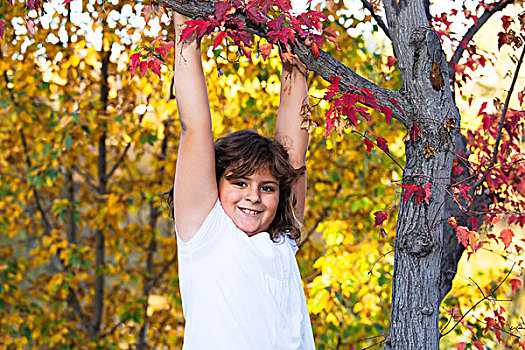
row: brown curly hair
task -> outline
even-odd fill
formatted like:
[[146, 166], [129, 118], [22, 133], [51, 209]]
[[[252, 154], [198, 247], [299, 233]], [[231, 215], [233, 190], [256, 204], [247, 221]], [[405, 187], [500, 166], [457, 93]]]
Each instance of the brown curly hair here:
[[[282, 144], [275, 140], [263, 136], [252, 130], [242, 130], [230, 134], [216, 140], [214, 147], [215, 153], [215, 162], [216, 180], [218, 185], [220, 179], [224, 176], [228, 179], [250, 176], [261, 168], [267, 167], [270, 172], [279, 182], [279, 202], [275, 217], [268, 229], [271, 238], [275, 243], [279, 240], [281, 235], [285, 234], [298, 244], [300, 240], [300, 224], [295, 215], [296, 196], [293, 190], [293, 186], [300, 176], [305, 174], [306, 167], [295, 169], [290, 162], [288, 153]], [[166, 195], [170, 213], [173, 213], [173, 187]]]

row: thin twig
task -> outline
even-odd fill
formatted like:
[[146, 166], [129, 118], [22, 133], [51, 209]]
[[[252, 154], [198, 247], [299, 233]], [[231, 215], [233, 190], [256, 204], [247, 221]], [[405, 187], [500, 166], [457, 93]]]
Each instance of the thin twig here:
[[488, 167], [484, 172], [482, 177], [471, 187], [475, 189], [484, 182], [488, 173], [490, 168], [496, 164], [499, 149], [499, 145], [501, 140], [503, 127], [511, 96], [514, 90], [518, 75], [520, 69], [525, 55], [525, 46], [524, 44], [520, 58], [517, 64], [513, 79], [509, 90], [507, 94], [503, 109], [498, 125], [498, 130], [495, 143], [493, 155], [490, 163]]
[[376, 14], [372, 5], [369, 1], [365, 0], [361, 0], [363, 5], [371, 14], [379, 26], [384, 32], [387, 37], [391, 40], [392, 40], [389, 29], [388, 28], [380, 16]]
[[[515, 0], [503, 0], [498, 3], [491, 4], [491, 6], [486, 8], [485, 12], [479, 17], [477, 19], [474, 25], [469, 28], [461, 40], [459, 45], [454, 53], [453, 57], [450, 62], [452, 66], [453, 65], [458, 64], [468, 44], [474, 36], [483, 26], [493, 14], [504, 9], [507, 6], [515, 2]], [[454, 70], [455, 73], [455, 67]]]
[[[110, 177], [111, 178], [114, 173], [118, 168], [124, 159], [133, 141], [129, 141], [126, 145], [124, 149], [118, 158], [116, 162], [107, 175], [106, 178], [108, 181]], [[146, 111], [140, 115], [139, 120], [138, 126], [140, 126], [147, 111]], [[151, 93], [147, 98], [148, 106], [149, 104], [149, 100], [151, 96]]]
[[375, 261], [368, 273], [369, 274], [371, 274], [372, 271], [375, 266], [382, 258], [391, 253], [395, 251], [395, 249], [393, 249], [385, 253]]
[[477, 317], [473, 316], [477, 321], [482, 323], [490, 325], [492, 327], [497, 329], [506, 334], [519, 339], [522, 337], [519, 335], [514, 334], [502, 328], [492, 324], [488, 324], [486, 321], [478, 319]]
[[501, 286], [508, 278], [513, 270], [515, 263], [514, 263], [509, 271], [505, 277], [498, 285], [495, 289], [491, 291], [488, 295], [483, 297], [482, 299], [477, 302], [462, 315], [462, 316], [454, 325], [450, 330], [443, 334], [441, 334], [441, 337], [448, 335], [451, 331], [455, 329], [458, 324], [462, 322], [462, 321], [469, 313], [471, 311], [476, 307], [482, 302], [486, 300], [489, 295], [493, 295]]
[[27, 182], [27, 179], [24, 177], [20, 175], [7, 172], [1, 171], [0, 170], [0, 175], [2, 175], [12, 177], [20, 180], [24, 182]]
[[404, 169], [393, 157], [389, 152], [387, 152], [380, 147], [379, 147], [377, 143], [369, 139], [362, 133], [356, 130], [352, 130], [352, 133], [355, 133], [366, 139], [370, 140], [375, 146], [383, 151], [401, 170], [405, 170]]

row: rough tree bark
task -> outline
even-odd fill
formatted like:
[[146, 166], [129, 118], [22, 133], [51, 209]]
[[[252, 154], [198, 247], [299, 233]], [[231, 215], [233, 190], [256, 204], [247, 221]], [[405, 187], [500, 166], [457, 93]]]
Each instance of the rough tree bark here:
[[[429, 23], [429, 0], [383, 0], [388, 26], [374, 12], [368, 1], [362, 0], [363, 4], [373, 15], [392, 42], [403, 82], [403, 88], [399, 91], [387, 90], [363, 78], [323, 51], [317, 59], [313, 57], [310, 48], [300, 42], [292, 46], [294, 52], [307, 67], [328, 81], [333, 76], [341, 77], [341, 90], [349, 86], [369, 89], [375, 96], [379, 104], [389, 106], [393, 112], [393, 117], [403, 124], [412, 136], [406, 143], [406, 163], [403, 176], [403, 184], [414, 184], [420, 186], [430, 183], [432, 193], [428, 201], [418, 204], [412, 199], [400, 204], [395, 243], [395, 259], [392, 302], [391, 331], [385, 342], [386, 348], [399, 350], [424, 349], [438, 349], [440, 337], [438, 324], [440, 303], [448, 292], [456, 272], [457, 264], [464, 250], [458, 243], [455, 233], [446, 222], [447, 212], [455, 213], [458, 209], [456, 204], [447, 199], [446, 190], [450, 184], [454, 154], [458, 145], [461, 153], [465, 153], [465, 145], [459, 132], [461, 117], [455, 103], [449, 75], [454, 73], [453, 64], [458, 62], [464, 51], [456, 52], [449, 66], [441, 46], [440, 39]], [[192, 0], [158, 0], [165, 6], [192, 18], [202, 18], [214, 11], [211, 3]], [[469, 31], [464, 38], [465, 44], [469, 42], [482, 24], [492, 15], [515, 0], [502, 0], [480, 17], [481, 21]], [[246, 31], [266, 38], [267, 28], [263, 25], [255, 25], [246, 19], [241, 12], [235, 15], [244, 21]], [[464, 215], [460, 220], [467, 220]]]
[[[449, 187], [455, 143], [458, 133], [458, 127], [447, 130], [446, 125], [460, 126], [460, 116], [449, 87], [448, 68], [439, 38], [427, 22], [424, 0], [400, 1], [390, 0], [384, 2], [390, 33], [399, 64], [403, 85], [401, 92], [401, 105], [407, 118], [405, 126], [414, 133], [416, 123], [421, 129], [421, 134], [413, 136], [406, 143], [406, 162], [402, 182], [420, 185], [431, 183], [432, 194], [428, 204], [408, 200], [400, 206], [396, 233], [391, 325], [391, 331], [387, 344], [392, 349], [438, 349], [440, 336], [438, 327], [440, 298], [441, 254], [443, 243], [443, 226], [440, 221], [444, 216], [444, 205], [446, 200], [445, 188]], [[434, 155], [425, 156], [426, 147], [433, 147]]]

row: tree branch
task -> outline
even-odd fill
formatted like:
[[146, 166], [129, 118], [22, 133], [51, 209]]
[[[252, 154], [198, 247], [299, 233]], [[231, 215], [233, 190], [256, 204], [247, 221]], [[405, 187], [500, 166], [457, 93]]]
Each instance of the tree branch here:
[[[126, 145], [124, 149], [118, 158], [116, 162], [109, 172], [106, 177], [106, 180], [109, 180], [120, 165], [124, 159], [133, 141], [129, 141]], [[138, 126], [140, 126], [146, 113], [146, 110], [144, 113], [140, 115], [139, 120]], [[149, 105], [149, 100], [151, 96], [151, 93], [147, 98], [146, 100]]]
[[515, 0], [504, 0], [492, 5], [490, 9], [486, 9], [482, 16], [478, 17], [477, 22], [467, 30], [466, 34], [463, 37], [450, 62], [450, 77], [454, 77], [455, 71], [455, 65], [458, 64], [468, 44], [474, 36], [488, 20], [494, 14], [502, 10], [509, 5], [515, 3]]
[[453, 327], [446, 332], [441, 334], [441, 338], [447, 335], [455, 329], [458, 324], [460, 324], [463, 319], [475, 308], [482, 302], [486, 300], [489, 296], [494, 294], [508, 278], [512, 272], [515, 265], [514, 263], [511, 268], [503, 280], [502, 279], [498, 285], [497, 285], [495, 289], [491, 290], [487, 295], [483, 295], [483, 298], [477, 302], [470, 308], [465, 312], [459, 320], [457, 320]]
[[[94, 305], [93, 316], [91, 326], [94, 333], [98, 333], [101, 327], [104, 310], [105, 298], [104, 286], [105, 288], [105, 274], [104, 270], [105, 262], [105, 239], [104, 230], [99, 228], [95, 234], [95, 272]], [[106, 125], [103, 125], [104, 130], [99, 138], [98, 145], [98, 171], [99, 187], [98, 192], [102, 197], [107, 191], [107, 157], [106, 140], [107, 136], [106, 131]], [[107, 109], [109, 87], [108, 80], [108, 73], [109, 59], [111, 51], [102, 53], [102, 61], [101, 74], [102, 78], [101, 93], [100, 99], [103, 106], [103, 112], [105, 113]]]
[[24, 177], [20, 175], [7, 172], [1, 171], [0, 170], [0, 175], [12, 177], [20, 180], [24, 182], [27, 182], [27, 179]]
[[[293, 52], [308, 69], [315, 72], [328, 82], [333, 75], [341, 78], [340, 85], [341, 91], [350, 87], [368, 89], [375, 97], [378, 104], [389, 107], [393, 113], [393, 118], [397, 119], [404, 123], [405, 117], [397, 102], [401, 99], [401, 95], [397, 92], [383, 88], [359, 75], [324, 51], [320, 50], [319, 56], [316, 60], [310, 48], [298, 38], [297, 42], [291, 44]], [[212, 2], [202, 2], [195, 0], [184, 0], [184, 3], [178, 2], [183, 0], [159, 0], [159, 3], [179, 13], [192, 18], [202, 18], [215, 12]], [[245, 31], [263, 38], [267, 38], [268, 28], [264, 25], [258, 25], [248, 20], [244, 14], [236, 12], [235, 16], [243, 21]]]
[[72, 169], [78, 174], [85, 180], [87, 185], [89, 186], [94, 190], [98, 191], [98, 187], [95, 183], [93, 179], [90, 175], [84, 173], [79, 169], [77, 165], [73, 165]]
[[[47, 216], [47, 214], [42, 206], [39, 193], [36, 188], [33, 184], [30, 185], [34, 195], [37, 208], [41, 215], [45, 225], [45, 234], [49, 234], [52, 228], [51, 223]], [[31, 167], [31, 160], [30, 160], [28, 147], [25, 135], [22, 128], [19, 131], [24, 151], [26, 158], [26, 164], [29, 170]]]
[[85, 315], [82, 311], [78, 298], [74, 290], [70, 287], [67, 299], [68, 302], [71, 306], [80, 319], [81, 323], [91, 336], [93, 335], [93, 332], [91, 327]]
[[390, 32], [388, 28], [380, 16], [376, 14], [372, 4], [369, 1], [365, 0], [361, 0], [364, 7], [370, 12], [372, 16], [388, 38], [391, 40]]
[[495, 142], [494, 150], [491, 161], [489, 165], [481, 177], [472, 187], [474, 190], [485, 181], [487, 175], [490, 170], [496, 163], [499, 149], [499, 145], [501, 141], [503, 127], [511, 96], [514, 90], [518, 75], [520, 69], [524, 59], [525, 55], [525, 46], [524, 44], [521, 55], [517, 64], [513, 79], [509, 90], [507, 94], [503, 109], [499, 121], [498, 126], [498, 130]]

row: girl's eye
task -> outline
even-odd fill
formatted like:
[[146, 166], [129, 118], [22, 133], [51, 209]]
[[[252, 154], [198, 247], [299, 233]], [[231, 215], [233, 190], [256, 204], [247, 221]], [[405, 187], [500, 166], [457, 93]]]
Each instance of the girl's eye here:
[[247, 184], [241, 181], [236, 181], [232, 183], [234, 186], [243, 187], [247, 186], [245, 185]]
[[262, 186], [261, 189], [261, 191], [266, 192], [275, 192], [274, 188], [270, 186]]

